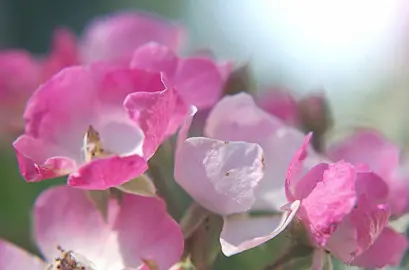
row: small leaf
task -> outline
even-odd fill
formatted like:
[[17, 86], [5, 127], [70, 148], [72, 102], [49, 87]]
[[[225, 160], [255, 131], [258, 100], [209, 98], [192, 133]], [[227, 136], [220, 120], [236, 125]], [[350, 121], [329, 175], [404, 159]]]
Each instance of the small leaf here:
[[174, 265], [169, 269], [171, 270], [196, 270], [196, 269], [191, 260], [190, 257], [187, 257], [186, 259]]
[[333, 270], [333, 267], [331, 255], [328, 253], [326, 254], [325, 255], [324, 260], [324, 264], [322, 270]]
[[100, 212], [102, 215], [105, 221], [107, 220], [108, 208], [108, 204], [110, 197], [110, 189], [106, 189], [108, 190], [90, 190], [86, 191], [86, 194], [88, 198]]
[[203, 270], [210, 269], [214, 261], [220, 252], [220, 243], [219, 239], [223, 224], [223, 218], [215, 214], [210, 214], [191, 235], [186, 241], [186, 251], [190, 256], [193, 263], [198, 270]]
[[255, 90], [255, 85], [252, 74], [251, 73], [250, 65], [248, 63], [239, 67], [232, 72], [228, 78], [225, 84], [223, 91], [224, 95], [233, 95], [242, 92], [253, 93]]
[[125, 183], [117, 187], [120, 190], [126, 193], [145, 196], [155, 196], [156, 194], [156, 189], [151, 179], [146, 175], [141, 175], [128, 182]]
[[157, 264], [154, 260], [141, 259], [142, 261], [149, 270], [159, 270], [159, 266]]
[[211, 213], [207, 210], [195, 202], [193, 202], [189, 207], [184, 215], [181, 220], [180, 223], [181, 228], [185, 239], [189, 238], [193, 233], [201, 224]]

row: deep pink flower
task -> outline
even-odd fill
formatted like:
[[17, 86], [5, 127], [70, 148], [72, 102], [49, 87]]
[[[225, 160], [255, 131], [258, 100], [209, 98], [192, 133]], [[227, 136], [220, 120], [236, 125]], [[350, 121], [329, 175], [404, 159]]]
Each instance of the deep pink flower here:
[[1, 133], [9, 133], [13, 134], [21, 132], [23, 125], [21, 116], [28, 99], [39, 85], [64, 68], [82, 63], [90, 63], [96, 61], [102, 61], [120, 64], [127, 67], [135, 49], [144, 44], [152, 41], [168, 46], [174, 50], [178, 49], [181, 43], [184, 30], [180, 26], [148, 13], [130, 12], [124, 12], [104, 17], [96, 18], [87, 28], [82, 38], [79, 38], [79, 45], [76, 36], [67, 29], [56, 29], [50, 53], [44, 57], [34, 57], [30, 53], [20, 50], [10, 50], [0, 52], [0, 104], [1, 110], [0, 119]]
[[73, 67], [65, 69], [41, 86], [29, 100], [24, 116], [26, 123], [25, 133], [14, 142], [21, 172], [27, 181], [37, 181], [68, 174], [68, 184], [87, 189], [104, 189], [120, 185], [143, 173], [147, 168], [147, 161], [154, 153], [159, 145], [165, 137], [177, 98], [173, 89], [160, 74], [137, 69], [117, 68], [103, 64], [96, 64], [86, 67]]
[[135, 49], [149, 42], [155, 42], [167, 46], [173, 50], [178, 50], [184, 38], [184, 29], [178, 24], [170, 22], [156, 15], [142, 12], [121, 12], [103, 17], [99, 17], [89, 24], [84, 33], [80, 42], [80, 48], [81, 62], [86, 63], [91, 63], [97, 61], [116, 61], [128, 63]]
[[[286, 211], [282, 211], [280, 207], [287, 202], [284, 189], [285, 174], [289, 163], [293, 155], [303, 140], [303, 134], [295, 129], [285, 126], [280, 120], [258, 108], [251, 96], [244, 93], [231, 96], [227, 96], [217, 103], [210, 113], [205, 129], [205, 134], [210, 138], [190, 138], [180, 145], [176, 154], [175, 179], [192, 197], [206, 208], [225, 217], [220, 240], [223, 253], [228, 256], [247, 250], [263, 243], [274, 237], [286, 228], [299, 206], [298, 202], [287, 205]], [[277, 211], [278, 215], [254, 216], [248, 215], [248, 211], [268, 211], [272, 213]], [[234, 174], [224, 169], [232, 165], [237, 172], [248, 172], [245, 174]], [[260, 164], [259, 154], [262, 148], [264, 154]], [[207, 191], [211, 187], [214, 191]], [[211, 173], [215, 171], [220, 174]]]
[[113, 199], [109, 202], [108, 213], [108, 218], [106, 222], [100, 213], [82, 191], [68, 187], [54, 187], [42, 193], [36, 201], [34, 209], [34, 235], [39, 248], [46, 262], [5, 241], [0, 241], [0, 269], [5, 270], [27, 269], [38, 270], [45, 270], [47, 263], [56, 265], [55, 259], [64, 255], [57, 247], [61, 248], [84, 266], [86, 270], [109, 270], [138, 269], [143, 266], [142, 260], [154, 260], [158, 265], [160, 269], [168, 269], [179, 260], [183, 250], [183, 236], [177, 223], [168, 215], [163, 201], [157, 198], [132, 195], [125, 195], [120, 203]]
[[354, 164], [365, 164], [373, 171], [382, 177], [389, 187], [389, 193], [388, 202], [391, 208], [392, 214], [397, 215], [401, 214], [406, 211], [409, 204], [409, 169], [400, 165], [400, 152], [398, 147], [388, 140], [381, 134], [375, 130], [363, 129], [358, 129], [353, 134], [342, 141], [334, 144], [329, 147], [327, 154], [331, 159], [335, 160], [344, 159]]
[[286, 180], [286, 191], [289, 201], [300, 200], [301, 204], [297, 216], [305, 225], [312, 241], [317, 247], [324, 247], [332, 252], [336, 256], [347, 263], [370, 247], [377, 238], [382, 230], [387, 224], [390, 213], [387, 205], [383, 203], [388, 195], [388, 189], [384, 181], [375, 174], [362, 167], [356, 167], [344, 161], [340, 161], [332, 164], [320, 163], [306, 173], [300, 169], [307, 155], [307, 148], [311, 135], [307, 135], [303, 145], [291, 162]]

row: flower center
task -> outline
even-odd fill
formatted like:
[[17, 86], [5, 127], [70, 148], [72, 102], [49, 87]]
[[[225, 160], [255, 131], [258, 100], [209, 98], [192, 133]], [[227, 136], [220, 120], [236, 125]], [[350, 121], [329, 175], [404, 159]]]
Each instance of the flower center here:
[[60, 255], [54, 259], [52, 263], [47, 266], [46, 270], [96, 270], [95, 265], [83, 256], [72, 251], [67, 251], [63, 250], [59, 245], [57, 248], [60, 252]]
[[86, 133], [85, 134], [83, 144], [83, 148], [85, 159], [86, 162], [90, 161], [96, 158], [100, 158], [109, 156], [111, 154], [109, 151], [105, 150], [102, 144], [99, 133], [94, 129], [92, 125], [90, 125]]

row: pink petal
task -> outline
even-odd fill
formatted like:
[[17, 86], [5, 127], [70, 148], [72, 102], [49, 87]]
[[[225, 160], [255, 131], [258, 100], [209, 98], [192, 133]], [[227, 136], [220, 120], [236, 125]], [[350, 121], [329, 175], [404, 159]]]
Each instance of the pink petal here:
[[131, 68], [138, 68], [150, 70], [157, 72], [164, 72], [167, 77], [172, 80], [175, 74], [179, 61], [178, 57], [173, 53], [171, 49], [163, 45], [156, 43], [151, 42], [138, 48], [134, 53], [130, 65]]
[[169, 122], [175, 109], [177, 98], [172, 89], [166, 89], [160, 92], [155, 92], [151, 93], [147, 92], [141, 92], [128, 95], [124, 102], [124, 106], [128, 112], [130, 118], [138, 122], [144, 134], [145, 138], [143, 146], [143, 153], [145, 158], [148, 159], [153, 155], [167, 134]]
[[285, 179], [285, 189], [286, 195], [289, 201], [293, 201], [296, 200], [295, 189], [299, 180], [302, 178], [303, 168], [303, 163], [307, 157], [307, 149], [313, 133], [309, 133], [305, 138], [299, 150], [295, 154], [292, 159], [288, 167]]
[[361, 251], [367, 250], [379, 236], [385, 226], [387, 226], [389, 217], [390, 215], [390, 211], [387, 205], [381, 204], [377, 205], [366, 196], [360, 196], [360, 197], [357, 203], [357, 208], [352, 211], [350, 215], [351, 223], [357, 228], [358, 238], [357, 238], [359, 247]]
[[180, 59], [174, 54], [170, 48], [156, 43], [149, 43], [136, 50], [131, 61], [131, 67], [144, 68], [146, 69], [165, 73], [166, 77], [174, 84], [177, 91], [185, 104], [190, 105], [194, 105], [200, 109], [208, 107], [214, 104], [220, 98], [223, 85], [225, 80], [223, 76], [226, 71], [223, 69], [221, 73], [219, 66], [211, 59], [202, 57], [192, 58]]
[[287, 227], [294, 217], [300, 205], [300, 201], [294, 201], [289, 207], [290, 209], [282, 214], [269, 217], [251, 217], [239, 214], [237, 215], [226, 216], [224, 219], [224, 223], [220, 238], [221, 245], [223, 254], [226, 256], [231, 256], [249, 249], [253, 248], [266, 242], [273, 238], [283, 231]]
[[0, 269], [5, 270], [23, 270], [27, 269], [34, 270], [42, 270], [46, 269], [46, 263], [40, 260], [39, 258], [12, 244], [3, 240], [0, 240]]
[[243, 212], [250, 209], [255, 200], [254, 194], [254, 190], [263, 176], [262, 151], [261, 147], [256, 144], [241, 142], [227, 142], [201, 137], [187, 139], [181, 146], [177, 152], [175, 164], [175, 180], [198, 202], [207, 209], [219, 214], [224, 215]]
[[[309, 228], [310, 236], [318, 246], [324, 246], [327, 240], [335, 230], [337, 225], [351, 212], [356, 202], [356, 193], [355, 189], [356, 173], [353, 166], [342, 161], [334, 164], [330, 164], [328, 168], [323, 174], [322, 180], [318, 182], [312, 191], [306, 198], [302, 200], [300, 216], [303, 221]], [[305, 177], [309, 177], [307, 174]]]
[[180, 60], [174, 79], [175, 85], [179, 94], [186, 104], [193, 105], [201, 109], [208, 108], [215, 104], [220, 99], [225, 81], [224, 76], [219, 70], [219, 66], [212, 60], [207, 58], [189, 58]]
[[9, 50], [0, 52], [0, 134], [2, 134], [2, 140], [6, 135], [14, 138], [24, 127], [23, 119], [22, 116], [25, 106], [27, 100], [40, 82], [41, 76], [40, 65], [36, 59], [27, 52], [18, 50]]
[[387, 224], [390, 213], [386, 205], [378, 205], [373, 203], [363, 196], [361, 195], [357, 204], [357, 208], [353, 209], [350, 215], [341, 222], [328, 241], [326, 248], [335, 256], [339, 259], [347, 263], [351, 263], [352, 260], [370, 248], [370, 247], [379, 236]]
[[56, 145], [49, 145], [40, 140], [34, 138], [27, 135], [21, 135], [13, 144], [15, 150], [21, 174], [27, 182], [34, 182], [65, 175], [75, 171], [77, 166], [75, 161], [71, 159], [56, 155], [64, 153], [64, 150], [59, 149]]
[[121, 210], [117, 218], [114, 228], [118, 233], [118, 240], [125, 265], [136, 267], [139, 262], [139, 258], [153, 260], [157, 263], [160, 269], [168, 269], [180, 260], [184, 247], [184, 239], [179, 225], [170, 217], [166, 211], [166, 206], [163, 200], [153, 197], [149, 197], [128, 195], [123, 199]]
[[388, 186], [384, 180], [378, 175], [372, 172], [361, 172], [357, 174], [357, 179], [356, 188], [358, 196], [365, 194], [371, 202], [385, 203], [387, 199], [389, 194], [389, 190]]
[[107, 61], [129, 61], [135, 49], [144, 44], [153, 41], [168, 46], [173, 50], [177, 50], [182, 42], [184, 30], [179, 25], [172, 23], [152, 14], [139, 12], [125, 12], [98, 18], [88, 26], [83, 36], [81, 49], [83, 62], [88, 63], [102, 60]]
[[299, 120], [297, 103], [296, 101], [288, 89], [275, 88], [273, 89], [269, 89], [264, 91], [262, 95], [258, 99], [258, 103], [260, 107], [269, 113], [277, 117], [287, 123], [293, 125], [298, 124]]
[[238, 140], [261, 143], [265, 141], [270, 136], [283, 126], [283, 125], [277, 118], [271, 117], [265, 112], [259, 108], [258, 108], [253, 99], [249, 94], [244, 93], [240, 93], [232, 96], [227, 96], [220, 100], [213, 108], [208, 117], [204, 131], [207, 136], [223, 140]]
[[205, 128], [205, 133], [209, 136], [217, 139], [224, 140], [244, 141], [253, 143], [257, 143], [263, 148], [265, 160], [265, 170], [264, 177], [261, 181], [257, 189], [256, 200], [254, 207], [260, 210], [278, 210], [281, 205], [287, 202], [284, 189], [284, 181], [288, 166], [294, 154], [302, 143], [304, 135], [300, 131], [286, 126], [278, 119], [261, 110], [255, 103], [253, 99], [250, 95], [243, 93], [230, 96], [226, 96], [221, 101], [216, 104], [210, 113]]
[[60, 28], [55, 31], [53, 39], [52, 50], [49, 56], [44, 60], [42, 68], [42, 80], [45, 81], [46, 80], [66, 67], [71, 66], [78, 64], [78, 54], [76, 38], [74, 34], [68, 29], [64, 28]]
[[148, 168], [146, 160], [138, 155], [131, 155], [133, 156], [123, 157], [115, 156], [101, 159], [97, 159], [79, 168], [77, 172], [71, 174], [68, 178], [68, 185], [77, 187], [78, 188], [96, 190], [102, 190], [122, 185], [124, 183], [144, 173]]
[[71, 250], [83, 256], [94, 264], [97, 269], [122, 269], [128, 267], [138, 267], [142, 264], [141, 259], [155, 259], [159, 265], [165, 269], [178, 260], [183, 248], [182, 234], [178, 226], [166, 213], [164, 203], [159, 199], [126, 194], [120, 207], [114, 199], [109, 202], [108, 221], [104, 221], [100, 213], [81, 190], [64, 186], [49, 189], [42, 193], [35, 203], [34, 218], [34, 230], [38, 245], [45, 256], [50, 259], [59, 254], [55, 246], [59, 245], [66, 250]]
[[370, 248], [361, 255], [354, 259], [351, 263], [353, 265], [368, 268], [381, 268], [387, 266], [398, 266], [400, 263], [406, 251], [409, 246], [409, 242], [407, 238], [403, 235], [397, 233], [389, 228], [384, 228], [382, 232], [375, 242], [371, 246]]
[[328, 151], [328, 156], [334, 160], [343, 159], [354, 164], [358, 164], [363, 163], [368, 165], [375, 172], [383, 177], [387, 177], [396, 169], [399, 164], [399, 149], [385, 138], [377, 131], [361, 129], [355, 132], [354, 134], [343, 141], [330, 147]]

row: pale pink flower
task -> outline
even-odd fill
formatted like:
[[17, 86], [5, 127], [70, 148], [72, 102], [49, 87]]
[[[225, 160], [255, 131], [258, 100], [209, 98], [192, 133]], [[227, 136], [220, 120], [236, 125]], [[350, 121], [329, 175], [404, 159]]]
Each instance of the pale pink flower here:
[[115, 68], [110, 65], [96, 64], [86, 67], [70, 67], [57, 74], [38, 89], [28, 102], [24, 117], [26, 121], [25, 133], [14, 142], [21, 173], [27, 181], [38, 181], [68, 174], [68, 185], [89, 189], [104, 189], [120, 185], [145, 172], [147, 168], [147, 161], [154, 153], [164, 138], [175, 107], [177, 96], [161, 74], [131, 68]]
[[383, 178], [388, 185], [389, 189], [389, 196], [387, 201], [390, 206], [393, 215], [399, 215], [407, 211], [409, 204], [409, 168], [400, 164], [400, 151], [398, 147], [388, 140], [380, 133], [374, 130], [366, 129], [358, 129], [353, 134], [341, 141], [333, 144], [328, 148], [327, 155], [334, 160], [344, 159], [354, 164], [365, 164], [373, 171]]
[[64, 255], [58, 247], [70, 253], [66, 254], [78, 262], [88, 270], [113, 270], [136, 269], [146, 269], [142, 260], [154, 260], [160, 269], [167, 270], [180, 259], [183, 251], [183, 236], [177, 223], [167, 214], [164, 202], [159, 198], [130, 195], [125, 195], [120, 202], [111, 198], [108, 205], [108, 217], [105, 221], [101, 214], [81, 190], [61, 186], [48, 189], [42, 193], [35, 203], [33, 214], [35, 240], [45, 260], [32, 255], [12, 244], [5, 241], [0, 241], [0, 269], [5, 270], [27, 269], [34, 270], [45, 270], [47, 264], [58, 265], [55, 259]]
[[97, 18], [87, 26], [80, 41], [80, 58], [82, 63], [91, 63], [97, 61], [122, 62], [128, 63], [135, 49], [149, 42], [156, 42], [168, 47], [172, 50], [178, 50], [184, 39], [184, 30], [180, 24], [170, 22], [159, 16], [145, 12], [117, 12], [119, 13]]
[[[299, 206], [298, 202], [287, 206], [287, 211], [283, 211], [279, 208], [287, 202], [284, 187], [284, 180], [288, 165], [294, 153], [303, 141], [303, 134], [295, 129], [285, 126], [280, 120], [258, 108], [251, 96], [243, 93], [232, 96], [225, 96], [210, 112], [205, 129], [205, 134], [210, 138], [189, 138], [180, 146], [176, 154], [175, 179], [194, 199], [207, 209], [224, 216], [224, 224], [220, 239], [223, 253], [228, 256], [247, 250], [263, 243], [274, 237], [286, 228]], [[248, 215], [248, 211], [268, 211], [277, 215], [254, 216]], [[234, 165], [236, 171], [248, 171], [247, 175], [237, 174], [232, 174], [224, 169], [228, 167], [225, 163], [230, 166]], [[262, 163], [254, 161], [259, 159], [260, 145], [263, 153]], [[204, 189], [202, 185], [207, 185], [216, 190], [212, 192]], [[264, 174], [254, 173], [263, 169]], [[316, 162], [311, 158], [311, 163]]]

